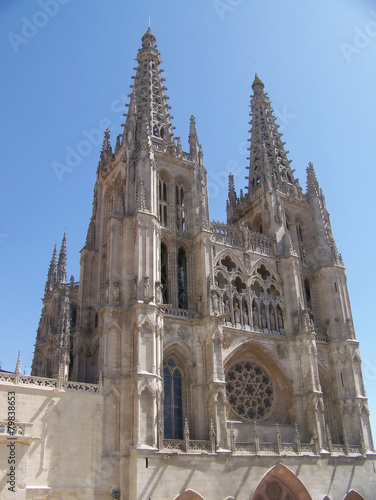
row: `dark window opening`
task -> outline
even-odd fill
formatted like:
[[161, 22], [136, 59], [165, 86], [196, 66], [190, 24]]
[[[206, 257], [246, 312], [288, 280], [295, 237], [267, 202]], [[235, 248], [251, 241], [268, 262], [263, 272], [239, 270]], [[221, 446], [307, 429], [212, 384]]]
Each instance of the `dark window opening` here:
[[182, 397], [182, 376], [174, 360], [170, 358], [165, 366], [163, 371], [164, 381], [164, 437], [167, 439], [183, 439], [183, 420]]
[[162, 296], [162, 300], [164, 304], [168, 304], [168, 255], [166, 246], [162, 243], [161, 246], [161, 278]]
[[176, 225], [178, 230], [184, 231], [186, 230], [185, 211], [185, 194], [183, 188], [180, 186], [176, 186], [175, 192], [176, 202]]
[[188, 305], [187, 290], [187, 263], [185, 251], [181, 247], [178, 251], [177, 262], [177, 279], [178, 301], [178, 307], [182, 309], [187, 309]]
[[167, 226], [167, 185], [165, 181], [163, 180], [162, 179], [159, 183], [159, 211], [160, 221], [163, 226]]

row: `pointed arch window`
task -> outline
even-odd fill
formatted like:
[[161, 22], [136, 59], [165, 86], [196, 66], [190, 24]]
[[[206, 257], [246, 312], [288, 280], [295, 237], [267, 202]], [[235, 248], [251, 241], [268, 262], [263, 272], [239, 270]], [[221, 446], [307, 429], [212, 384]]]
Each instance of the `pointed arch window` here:
[[169, 299], [168, 288], [168, 253], [167, 248], [163, 242], [161, 245], [161, 277], [162, 297], [162, 301], [164, 304], [168, 304]]
[[179, 248], [177, 258], [177, 280], [178, 302], [178, 307], [182, 309], [188, 309], [187, 284], [187, 262], [185, 250], [183, 248]]
[[181, 185], [177, 185], [175, 189], [176, 209], [176, 223], [177, 229], [181, 231], [185, 231], [186, 229], [185, 210], [185, 193], [183, 188]]
[[296, 228], [298, 245], [299, 249], [299, 253], [301, 261], [305, 264], [307, 263], [306, 254], [304, 243], [304, 232], [302, 227], [300, 223], [298, 222], [297, 221]]
[[163, 226], [167, 227], [167, 185], [165, 180], [160, 180], [159, 183], [159, 210], [160, 222]]
[[182, 374], [174, 359], [170, 357], [165, 364], [163, 369], [164, 385], [164, 435], [165, 439], [183, 439], [183, 419], [182, 396]]

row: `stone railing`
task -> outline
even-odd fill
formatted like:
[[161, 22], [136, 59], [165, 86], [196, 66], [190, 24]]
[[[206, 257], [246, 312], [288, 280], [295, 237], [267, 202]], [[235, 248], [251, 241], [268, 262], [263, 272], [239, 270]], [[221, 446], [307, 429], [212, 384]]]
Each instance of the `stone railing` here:
[[21, 375], [14, 373], [0, 372], [0, 383], [2, 382], [22, 386], [26, 386], [44, 388], [65, 391], [72, 391], [96, 394], [101, 394], [101, 384], [92, 384], [80, 382], [68, 381], [57, 379], [53, 379], [41, 377]]
[[172, 307], [167, 307], [164, 309], [166, 315], [189, 319], [195, 319], [197, 315], [194, 311], [190, 311], [185, 309], [181, 309]]
[[[229, 445], [227, 450], [221, 449], [221, 454], [225, 451], [232, 454], [261, 455], [307, 455], [317, 456], [323, 453], [345, 456], [350, 455], [365, 455], [365, 449], [364, 445], [349, 445], [346, 439], [345, 445], [332, 444], [330, 435], [327, 436], [328, 444], [327, 449], [320, 449], [319, 442], [315, 426], [312, 426], [313, 430], [310, 443], [301, 443], [299, 431], [297, 426], [277, 424], [253, 424], [253, 440], [244, 442], [236, 440], [236, 432], [232, 422], [229, 429]], [[186, 453], [193, 452], [210, 453], [215, 454], [218, 450], [216, 439], [216, 435], [212, 419], [209, 428], [210, 440], [194, 440], [190, 439], [189, 422], [185, 418], [184, 433], [184, 439], [162, 439], [163, 432], [160, 426], [159, 451], [163, 452]], [[239, 432], [241, 424], [236, 422], [237, 433]], [[268, 439], [272, 438], [271, 442], [264, 439]]]
[[25, 433], [25, 426], [26, 425], [15, 422], [13, 427], [11, 428], [7, 426], [9, 425], [8, 421], [2, 421], [4, 420], [0, 421], [0, 436], [2, 435], [15, 436], [15, 437], [19, 436], [23, 436]]
[[175, 451], [185, 452], [196, 451], [201, 452], [205, 451], [211, 453], [211, 445], [210, 441], [202, 440], [191, 440], [185, 441], [187, 440], [169, 439], [163, 439], [162, 446], [162, 451], [166, 450]]
[[213, 236], [213, 240], [217, 242], [261, 254], [271, 256], [275, 255], [275, 243], [273, 239], [269, 237], [247, 229], [243, 230], [238, 227], [234, 227], [218, 222], [212, 221], [211, 225]]

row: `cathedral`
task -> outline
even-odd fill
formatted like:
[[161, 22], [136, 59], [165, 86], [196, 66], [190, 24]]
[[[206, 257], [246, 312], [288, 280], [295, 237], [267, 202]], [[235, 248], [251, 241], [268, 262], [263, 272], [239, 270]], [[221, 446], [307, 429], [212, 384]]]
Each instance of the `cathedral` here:
[[105, 133], [94, 185], [92, 213], [81, 254], [79, 282], [67, 277], [65, 234], [60, 249], [55, 247], [48, 270], [40, 322], [37, 331], [31, 376], [21, 375], [19, 361], [14, 373], [0, 372], [0, 460], [4, 474], [0, 482], [1, 499], [246, 500], [376, 500], [376, 470], [367, 399], [363, 383], [359, 345], [355, 335], [343, 261], [333, 237], [328, 210], [312, 163], [308, 163], [305, 193], [295, 177], [263, 82], [256, 74], [252, 87], [247, 189], [238, 191], [229, 174], [226, 223], [210, 221], [207, 176], [194, 116], [190, 118], [189, 151], [183, 151], [180, 138], [174, 135], [155, 36], [149, 28], [142, 38], [123, 131], [111, 146], [109, 130]]

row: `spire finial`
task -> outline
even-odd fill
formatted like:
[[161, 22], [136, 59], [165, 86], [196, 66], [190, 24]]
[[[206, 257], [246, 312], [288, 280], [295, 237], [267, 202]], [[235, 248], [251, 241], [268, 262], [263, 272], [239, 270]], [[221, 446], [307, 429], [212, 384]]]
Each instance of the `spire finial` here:
[[21, 364], [20, 355], [20, 351], [18, 351], [18, 355], [16, 364], [15, 373], [19, 375], [21, 372]]
[[190, 154], [193, 155], [197, 155], [199, 148], [199, 144], [198, 137], [196, 129], [196, 124], [194, 115], [191, 115], [190, 120], [189, 140], [190, 150]]
[[151, 30], [151, 25], [150, 16], [149, 18], [148, 29]]
[[51, 292], [56, 282], [56, 267], [57, 249], [57, 245], [55, 244], [47, 276], [47, 279], [45, 287], [45, 295]]
[[57, 267], [57, 282], [60, 286], [61, 285], [66, 283], [66, 265], [67, 267], [66, 261], [67, 257], [66, 250], [66, 233], [64, 233], [60, 251], [59, 256]]

